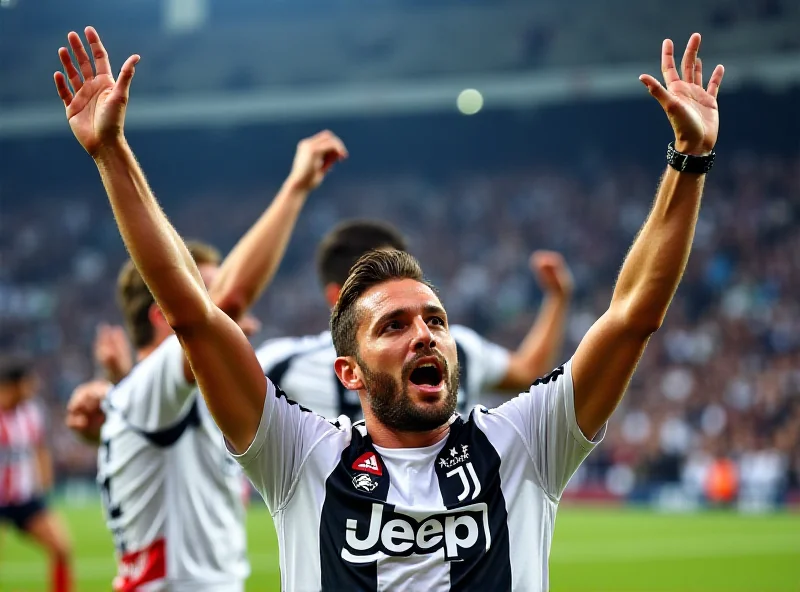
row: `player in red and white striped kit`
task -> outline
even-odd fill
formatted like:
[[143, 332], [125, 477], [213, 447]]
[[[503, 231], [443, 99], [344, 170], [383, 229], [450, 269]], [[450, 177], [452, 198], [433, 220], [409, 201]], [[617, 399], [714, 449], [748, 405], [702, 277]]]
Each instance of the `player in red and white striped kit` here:
[[0, 366], [0, 523], [9, 522], [47, 550], [51, 558], [51, 589], [55, 592], [65, 592], [71, 589], [71, 572], [70, 567], [71, 547], [65, 527], [56, 514], [49, 510], [44, 500], [44, 494], [52, 485], [52, 466], [45, 436], [45, 420], [41, 408], [32, 399], [38, 389], [38, 381], [29, 363], [21, 358], [8, 358]]

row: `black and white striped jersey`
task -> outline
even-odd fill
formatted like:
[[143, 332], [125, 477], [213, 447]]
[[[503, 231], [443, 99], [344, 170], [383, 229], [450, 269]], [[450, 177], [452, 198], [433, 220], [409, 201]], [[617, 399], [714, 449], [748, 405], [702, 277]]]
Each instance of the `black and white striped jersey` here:
[[241, 468], [230, 458], [221, 434], [195, 385], [187, 382], [184, 376], [184, 354], [177, 337], [171, 336], [134, 367], [127, 377], [108, 393], [103, 407], [107, 417], [101, 431], [101, 445], [98, 451], [98, 479], [107, 523], [117, 550], [118, 571], [113, 588], [117, 592], [139, 591], [144, 592], [213, 590], [217, 592], [242, 592], [250, 570], [247, 557], [244, 507], [242, 501], [243, 478]]
[[[312, 336], [278, 338], [266, 341], [256, 349], [257, 356], [267, 376], [286, 393], [289, 398], [327, 418], [336, 418], [344, 414], [354, 420], [362, 416], [358, 392], [346, 390], [335, 374], [334, 365], [336, 355], [330, 331]], [[460, 372], [460, 387], [458, 395], [459, 410], [463, 411], [479, 402], [481, 394], [496, 387], [506, 374], [509, 362], [509, 353], [505, 348], [488, 341], [469, 328], [453, 324], [449, 330], [456, 343]]]
[[270, 382], [260, 425], [248, 451], [235, 456], [264, 499], [274, 519], [279, 540], [282, 589], [288, 592], [407, 590], [411, 591], [500, 590], [544, 591], [548, 589], [548, 558], [554, 529], [557, 504], [570, 477], [602, 437], [604, 430], [591, 442], [580, 432], [575, 416], [570, 362], [534, 383], [529, 391], [492, 410], [476, 406], [467, 416], [453, 415], [447, 437], [431, 447], [410, 449], [387, 449], [374, 445], [362, 421], [353, 423], [345, 416], [329, 422], [290, 400]]

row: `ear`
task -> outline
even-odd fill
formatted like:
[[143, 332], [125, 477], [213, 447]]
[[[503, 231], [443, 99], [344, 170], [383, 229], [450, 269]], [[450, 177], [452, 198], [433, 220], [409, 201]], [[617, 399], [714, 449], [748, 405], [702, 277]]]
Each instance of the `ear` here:
[[156, 303], [152, 303], [148, 310], [148, 319], [150, 322], [154, 329], [154, 334], [156, 337], [163, 334], [166, 331], [168, 335], [173, 330], [169, 326], [162, 312]]
[[324, 288], [324, 295], [326, 300], [331, 308], [333, 308], [338, 300], [339, 295], [341, 291], [341, 285], [334, 283], [328, 283]]
[[364, 388], [364, 384], [357, 371], [358, 366], [353, 357], [338, 357], [334, 363], [334, 367], [336, 374], [340, 381], [347, 390], [358, 391]]

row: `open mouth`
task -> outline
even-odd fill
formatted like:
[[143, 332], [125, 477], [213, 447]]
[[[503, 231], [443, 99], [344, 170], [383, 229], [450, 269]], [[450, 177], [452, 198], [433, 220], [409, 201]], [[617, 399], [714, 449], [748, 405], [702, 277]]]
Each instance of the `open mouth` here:
[[429, 361], [431, 362], [424, 362], [417, 366], [410, 374], [409, 379], [412, 383], [418, 386], [429, 386], [433, 387], [438, 386], [442, 383], [443, 374], [438, 362]]

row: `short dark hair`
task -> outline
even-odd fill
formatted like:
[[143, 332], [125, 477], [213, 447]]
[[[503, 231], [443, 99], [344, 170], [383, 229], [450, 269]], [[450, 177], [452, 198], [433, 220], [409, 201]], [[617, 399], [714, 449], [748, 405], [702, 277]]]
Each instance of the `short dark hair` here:
[[33, 375], [34, 371], [34, 366], [33, 361], [29, 356], [22, 354], [16, 353], [4, 355], [0, 359], [0, 384], [12, 384], [17, 383]]
[[[152, 340], [154, 336], [154, 329], [149, 319], [149, 309], [155, 301], [141, 275], [130, 259], [122, 267], [118, 277], [117, 286], [117, 298], [124, 317], [126, 327], [134, 347], [139, 348], [147, 346]], [[207, 264], [218, 265], [221, 259], [219, 251], [211, 245], [197, 241], [186, 241], [186, 245], [196, 264]]]
[[390, 224], [374, 220], [357, 219], [341, 223], [328, 232], [318, 246], [316, 256], [318, 276], [323, 287], [331, 283], [344, 285], [351, 269], [362, 256], [370, 251], [385, 248], [407, 251], [407, 243], [402, 234]]
[[410, 279], [423, 283], [435, 291], [433, 285], [425, 279], [418, 261], [411, 255], [403, 251], [395, 250], [372, 250], [358, 259], [342, 287], [338, 300], [331, 313], [330, 326], [333, 342], [338, 356], [358, 356], [358, 348], [356, 335], [360, 318], [356, 305], [359, 298], [374, 286], [389, 281], [403, 279]]

